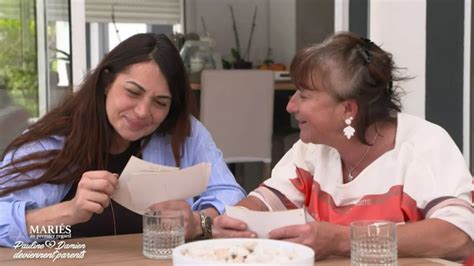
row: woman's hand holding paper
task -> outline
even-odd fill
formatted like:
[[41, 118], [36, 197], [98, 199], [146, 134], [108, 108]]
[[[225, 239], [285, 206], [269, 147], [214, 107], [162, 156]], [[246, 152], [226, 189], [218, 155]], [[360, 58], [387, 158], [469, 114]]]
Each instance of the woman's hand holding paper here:
[[214, 221], [213, 226], [213, 237], [218, 238], [254, 238], [258, 235], [254, 232], [248, 230], [247, 224], [242, 221], [225, 215], [222, 215], [217, 217]]
[[113, 174], [107, 171], [88, 171], [83, 174], [79, 182], [75, 196], [72, 200], [68, 202], [71, 207], [72, 214], [71, 215], [73, 220], [79, 223], [88, 221], [94, 213], [98, 214], [102, 213], [104, 209], [108, 207], [110, 203], [110, 197], [114, 192], [118, 183], [117, 174]]
[[316, 259], [321, 259], [334, 254], [345, 256], [349, 255], [350, 251], [349, 241], [350, 237], [349, 231], [349, 227], [345, 226], [337, 225], [325, 222], [316, 221], [300, 225], [292, 225], [283, 227], [273, 230], [269, 233], [269, 238], [273, 239], [291, 241], [289, 242], [299, 243], [310, 247], [316, 251]]

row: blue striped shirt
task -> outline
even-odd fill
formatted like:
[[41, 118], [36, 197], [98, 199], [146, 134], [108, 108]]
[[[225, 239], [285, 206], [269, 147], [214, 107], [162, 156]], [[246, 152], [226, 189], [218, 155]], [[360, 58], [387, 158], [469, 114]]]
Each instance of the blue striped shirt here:
[[[192, 133], [185, 141], [181, 161], [181, 167], [185, 168], [203, 162], [211, 162], [212, 168], [207, 190], [199, 196], [187, 200], [193, 211], [213, 207], [222, 214], [226, 205], [233, 205], [245, 197], [245, 191], [238, 185], [223, 159], [221, 151], [217, 148], [208, 131], [197, 119], [192, 118]], [[52, 184], [44, 183], [33, 187], [13, 192], [0, 198], [0, 246], [12, 246], [16, 241], [31, 242], [26, 227], [25, 213], [29, 210], [46, 207], [61, 202], [71, 187], [72, 183], [64, 184]], [[143, 151], [143, 160], [167, 166], [176, 166], [169, 137], [155, 134]], [[27, 144], [12, 152], [8, 153], [0, 164], [1, 168], [12, 160], [38, 151], [60, 149], [63, 145], [64, 137], [52, 136], [45, 139]], [[0, 180], [0, 188], [10, 187], [25, 179], [38, 178], [44, 170], [29, 171], [28, 175], [18, 177], [9, 181], [13, 177], [7, 176]], [[6, 170], [2, 168], [0, 175]]]

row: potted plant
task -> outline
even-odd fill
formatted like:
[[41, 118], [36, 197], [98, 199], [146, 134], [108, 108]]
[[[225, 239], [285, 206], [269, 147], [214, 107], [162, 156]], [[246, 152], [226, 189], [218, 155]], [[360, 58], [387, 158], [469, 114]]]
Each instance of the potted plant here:
[[245, 52], [244, 52], [242, 56], [241, 50], [239, 36], [237, 29], [234, 12], [232, 5], [229, 5], [232, 21], [232, 25], [236, 46], [230, 50], [233, 58], [232, 68], [237, 69], [252, 69], [252, 62], [249, 61], [249, 55], [251, 47], [253, 36], [254, 31], [256, 24], [255, 24], [257, 12], [257, 6], [255, 6], [252, 21], [250, 33], [249, 38]]

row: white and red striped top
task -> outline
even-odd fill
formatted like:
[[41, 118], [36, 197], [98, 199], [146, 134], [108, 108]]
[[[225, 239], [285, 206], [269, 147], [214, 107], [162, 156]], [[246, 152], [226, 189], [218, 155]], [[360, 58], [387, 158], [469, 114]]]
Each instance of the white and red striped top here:
[[390, 220], [398, 223], [413, 222], [429, 218], [438, 218], [448, 221], [464, 231], [474, 240], [473, 180], [461, 153], [447, 132], [439, 126], [411, 115], [399, 113], [398, 118], [395, 147], [381, 156], [367, 167], [351, 182], [343, 184], [341, 161], [339, 153], [330, 146], [304, 143], [299, 139], [272, 170], [272, 176], [250, 194], [262, 200], [270, 210], [279, 210], [306, 207], [314, 219], [343, 225], [347, 225], [355, 220], [372, 219]]

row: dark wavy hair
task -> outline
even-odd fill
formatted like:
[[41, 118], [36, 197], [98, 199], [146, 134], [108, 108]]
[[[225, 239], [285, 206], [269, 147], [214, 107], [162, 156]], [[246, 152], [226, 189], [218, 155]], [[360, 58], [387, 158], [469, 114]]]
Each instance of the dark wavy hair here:
[[[157, 63], [168, 84], [172, 98], [169, 113], [154, 133], [170, 135], [172, 149], [176, 165], [179, 166], [183, 144], [191, 129], [190, 115], [195, 114], [193, 98], [185, 68], [176, 47], [165, 35], [148, 33], [135, 35], [122, 42], [107, 54], [95, 69], [87, 74], [78, 91], [66, 97], [62, 103], [48, 113], [36, 123], [29, 127], [27, 131], [8, 145], [2, 155], [2, 161], [9, 152], [14, 154], [17, 149], [24, 145], [56, 135], [64, 137], [64, 146], [60, 149], [35, 152], [19, 158], [15, 158], [10, 164], [2, 166], [4, 173], [0, 179], [9, 176], [16, 178], [33, 170], [44, 170], [41, 176], [37, 178], [31, 178], [15, 186], [9, 187], [0, 191], [0, 195], [4, 195], [14, 191], [34, 186], [45, 182], [56, 184], [65, 183], [79, 180], [85, 171], [105, 169], [108, 161], [108, 153], [111, 143], [113, 129], [107, 118], [105, 106], [105, 90], [115, 79], [118, 74], [127, 70], [131, 65], [143, 62], [153, 61]], [[150, 135], [142, 138], [140, 152], [150, 139]]]
[[[306, 89], [311, 90], [322, 89], [330, 93], [336, 100], [341, 101], [355, 99], [358, 105], [359, 111], [355, 120], [355, 125], [357, 136], [361, 142], [368, 145], [365, 134], [368, 127], [378, 121], [392, 121], [395, 113], [401, 111], [400, 95], [402, 91], [399, 87], [393, 86], [394, 82], [404, 80], [409, 78], [396, 75], [399, 69], [395, 65], [391, 55], [369, 40], [348, 32], [340, 32], [329, 37], [322, 43], [305, 48], [298, 52], [292, 62], [290, 69], [292, 80], [298, 89]], [[320, 84], [321, 88], [316, 85]]]

